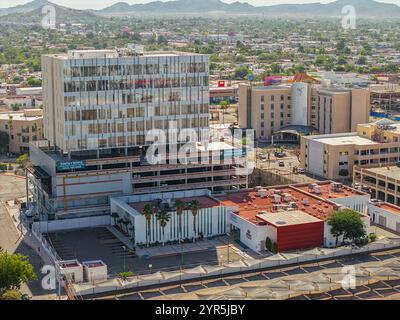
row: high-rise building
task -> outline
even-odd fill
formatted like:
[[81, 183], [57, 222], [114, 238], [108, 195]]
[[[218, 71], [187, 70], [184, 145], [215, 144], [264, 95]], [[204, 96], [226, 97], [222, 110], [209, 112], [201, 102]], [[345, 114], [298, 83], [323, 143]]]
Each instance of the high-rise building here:
[[[246, 164], [227, 160], [230, 154], [245, 160], [245, 151], [232, 140], [230, 144], [222, 139], [208, 139], [209, 119], [209, 57], [205, 55], [173, 52], [153, 52], [145, 53], [132, 49], [71, 51], [67, 54], [43, 56], [44, 135], [47, 140], [32, 144], [30, 150], [32, 165], [29, 176], [33, 184], [31, 189], [39, 212], [43, 219], [71, 218], [105, 214], [109, 213], [109, 196], [205, 188], [215, 191], [247, 187], [247, 174], [238, 171], [238, 167], [244, 168]], [[152, 163], [146, 155], [155, 141], [151, 133], [161, 131], [168, 133], [160, 143], [165, 145], [166, 158], [160, 163]], [[194, 149], [202, 155], [190, 154], [190, 163], [181, 161], [183, 156], [178, 151], [187, 141], [191, 142]]]

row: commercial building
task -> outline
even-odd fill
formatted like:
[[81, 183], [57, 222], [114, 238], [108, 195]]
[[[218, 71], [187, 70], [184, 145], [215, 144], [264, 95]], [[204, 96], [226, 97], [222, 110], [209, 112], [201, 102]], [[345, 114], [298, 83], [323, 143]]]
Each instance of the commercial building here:
[[400, 233], [400, 207], [385, 202], [379, 201], [371, 201], [368, 205], [368, 213], [373, 223], [380, 226], [388, 229], [397, 233]]
[[303, 137], [301, 139], [300, 153], [301, 165], [310, 173], [326, 178], [335, 180], [352, 177], [353, 175], [353, 166], [387, 165], [396, 163], [400, 158], [399, 140], [400, 128], [400, 124], [394, 122], [389, 120], [381, 120], [374, 123], [359, 124], [355, 133], [346, 133], [322, 135]]
[[8, 152], [16, 154], [27, 153], [29, 150], [29, 142], [34, 141], [43, 140], [43, 111], [40, 109], [26, 109], [22, 111], [0, 113], [0, 131], [9, 135], [9, 143]]
[[353, 176], [353, 185], [358, 187], [371, 194], [371, 198], [397, 205], [400, 205], [400, 168], [396, 166], [389, 166], [378, 166], [370, 167], [372, 166], [363, 167], [355, 166]]
[[[148, 243], [159, 243], [184, 239], [193, 239], [201, 236], [208, 237], [224, 235], [231, 231], [233, 237], [252, 250], [258, 252], [266, 250], [266, 242], [267, 238], [276, 243], [278, 251], [289, 251], [323, 246], [328, 247], [336, 246], [336, 239], [332, 236], [327, 220], [332, 212], [343, 207], [348, 207], [360, 213], [366, 229], [369, 229], [369, 218], [366, 214], [370, 195], [339, 184], [327, 181], [311, 185], [306, 184], [281, 186], [273, 188], [261, 188], [235, 191], [212, 195], [209, 190], [195, 190], [111, 198], [111, 210], [114, 215], [113, 223], [123, 233], [132, 240], [134, 245], [142, 245]], [[159, 211], [167, 212], [171, 216], [168, 222], [163, 228], [156, 215]], [[177, 198], [187, 204], [180, 217], [174, 204]], [[150, 204], [153, 212], [149, 223], [143, 213], [145, 204]], [[190, 203], [195, 199], [199, 205], [195, 213], [190, 208]]]
[[244, 128], [253, 128], [257, 138], [270, 140], [273, 135], [280, 132], [284, 133], [291, 126], [298, 126], [297, 130], [303, 134], [309, 134], [314, 131], [323, 134], [350, 132], [356, 130], [357, 124], [369, 122], [370, 100], [368, 89], [360, 88], [349, 88], [320, 84], [311, 84], [303, 82], [294, 82], [296, 83], [271, 86], [255, 87], [245, 84], [239, 85], [239, 125]]
[[[214, 192], [247, 187], [247, 173], [240, 169], [246, 168], [246, 152], [233, 141], [226, 142], [207, 136], [209, 132], [209, 58], [205, 55], [170, 52], [139, 52], [132, 48], [116, 50], [71, 51], [67, 54], [43, 56], [44, 133], [46, 140], [31, 144], [30, 156], [33, 167], [28, 170], [32, 186], [29, 191], [34, 195], [35, 205], [42, 220], [75, 218], [110, 214], [109, 198], [115, 196], [179, 190], [208, 188]], [[155, 162], [147, 156], [151, 149], [155, 156], [160, 155], [163, 161]], [[153, 134], [162, 132], [168, 133], [160, 143]], [[178, 153], [190, 141], [190, 153]], [[160, 150], [152, 150], [156, 141], [159, 147], [165, 147], [165, 154]]]

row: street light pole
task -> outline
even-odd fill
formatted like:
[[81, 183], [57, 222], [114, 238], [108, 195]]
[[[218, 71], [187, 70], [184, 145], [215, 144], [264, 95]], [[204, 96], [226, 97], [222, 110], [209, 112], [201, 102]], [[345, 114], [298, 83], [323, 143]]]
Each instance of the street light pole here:
[[228, 245], [227, 250], [228, 256], [227, 254], [228, 263], [229, 265], [230, 261], [230, 245], [231, 239], [231, 235], [228, 231], [227, 236], [228, 234]]
[[183, 239], [180, 239], [181, 245], [181, 270], [183, 267], [184, 262], [183, 253], [183, 248], [184, 250], [183, 243]]
[[122, 246], [123, 251], [124, 249], [123, 262], [123, 270], [125, 273], [126, 269], [126, 247], [124, 246]]

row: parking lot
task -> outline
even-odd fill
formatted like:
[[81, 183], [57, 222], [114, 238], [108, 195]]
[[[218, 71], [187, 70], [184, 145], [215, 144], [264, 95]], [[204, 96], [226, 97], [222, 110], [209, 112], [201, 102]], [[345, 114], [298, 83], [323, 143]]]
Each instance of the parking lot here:
[[[150, 257], [146, 255], [140, 258], [136, 253], [128, 249], [124, 249], [124, 244], [113, 235], [106, 227], [102, 228], [85, 229], [63, 232], [53, 233], [46, 236], [49, 242], [54, 248], [62, 260], [77, 259], [81, 262], [92, 260], [103, 260], [108, 266], [109, 274], [115, 275], [123, 271], [131, 271], [135, 274], [143, 274], [160, 270], [179, 270], [182, 266], [185, 268], [196, 266], [200, 264], [221, 264], [228, 261], [228, 241], [223, 238], [213, 242], [207, 241], [204, 251], [188, 252], [179, 252], [177, 248], [168, 251], [169, 255]], [[229, 247], [229, 261], [231, 262], [243, 259], [243, 254], [236, 244]], [[201, 246], [199, 240], [196, 244], [187, 244], [188, 248], [194, 245]], [[164, 246], [163, 249], [169, 249]]]

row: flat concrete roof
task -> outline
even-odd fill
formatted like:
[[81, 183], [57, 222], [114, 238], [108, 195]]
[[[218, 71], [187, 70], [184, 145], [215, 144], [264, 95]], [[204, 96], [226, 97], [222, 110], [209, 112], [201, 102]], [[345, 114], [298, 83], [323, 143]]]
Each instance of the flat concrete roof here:
[[319, 137], [312, 139], [312, 140], [320, 142], [326, 144], [334, 146], [347, 145], [374, 145], [378, 144], [378, 143], [371, 140], [370, 139], [361, 137], [356, 134], [355, 135], [339, 136], [333, 137], [329, 137], [329, 135]]
[[313, 184], [294, 185], [296, 188], [312, 194], [314, 195], [328, 200], [341, 198], [345, 198], [357, 196], [363, 196], [367, 194], [347, 186], [342, 184], [340, 188], [336, 188], [332, 182], [319, 182], [321, 183], [316, 183], [318, 192], [312, 188]]
[[370, 172], [376, 174], [385, 176], [389, 177], [393, 179], [400, 180], [400, 168], [396, 166], [381, 166], [383, 167], [364, 168], [363, 169], [364, 172]]
[[43, 118], [43, 116], [26, 116], [26, 115], [23, 111], [15, 112], [11, 112], [13, 111], [10, 112], [0, 113], [0, 120], [9, 120], [11, 115], [13, 121], [33, 121], [38, 120]]
[[297, 210], [292, 211], [284, 211], [264, 214], [258, 215], [258, 217], [268, 223], [273, 225], [278, 228], [287, 226], [292, 225], [298, 225], [302, 224], [311, 223], [321, 222], [322, 220], [312, 216], [308, 214], [303, 211]]

